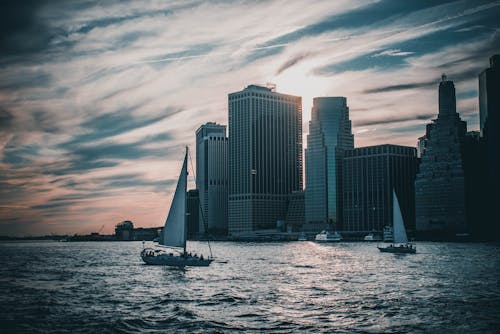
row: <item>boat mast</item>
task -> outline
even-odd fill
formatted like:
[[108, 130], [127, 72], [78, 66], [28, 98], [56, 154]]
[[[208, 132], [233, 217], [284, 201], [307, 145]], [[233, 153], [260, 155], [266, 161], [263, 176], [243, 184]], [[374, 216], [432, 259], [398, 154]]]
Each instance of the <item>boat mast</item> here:
[[[187, 252], [186, 254], [187, 236], [188, 236], [187, 229], [187, 196], [184, 196], [185, 202], [184, 222], [184, 240], [183, 251], [183, 255], [186, 256]], [[188, 150], [188, 146], [186, 146], [186, 148], [185, 159], [184, 159], [186, 167], [186, 175], [185, 189], [183, 189], [185, 194], [187, 194], [187, 164]]]

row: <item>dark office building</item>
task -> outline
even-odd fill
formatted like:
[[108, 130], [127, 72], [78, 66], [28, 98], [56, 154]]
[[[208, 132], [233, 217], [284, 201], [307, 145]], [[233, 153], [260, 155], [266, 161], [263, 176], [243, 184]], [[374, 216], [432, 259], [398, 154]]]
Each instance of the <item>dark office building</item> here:
[[421, 159], [418, 173], [415, 182], [415, 190], [416, 228], [422, 235], [427, 234], [431, 237], [441, 233], [457, 233], [466, 231], [466, 212], [464, 163], [463, 158], [463, 145], [466, 133], [466, 123], [460, 119], [459, 115], [456, 111], [455, 85], [444, 76], [439, 85], [439, 111], [438, 118], [433, 121], [432, 126], [428, 126], [426, 136], [427, 143]]
[[500, 226], [496, 209], [498, 194], [500, 187], [500, 55], [495, 55], [490, 58], [490, 68], [485, 69], [479, 76], [479, 93], [480, 125], [481, 135], [484, 143], [485, 161], [486, 168], [485, 173], [484, 187], [485, 203], [487, 213], [484, 218], [486, 222], [490, 234], [498, 235], [500, 232]]
[[251, 85], [241, 91], [229, 94], [228, 99], [229, 125], [229, 189], [228, 220], [229, 234], [234, 236], [242, 233], [265, 229], [274, 229], [278, 221], [285, 221], [288, 206], [289, 196], [293, 191], [302, 190], [302, 102], [301, 97], [277, 93], [274, 88]]
[[485, 239], [491, 231], [488, 227], [486, 212], [485, 194], [484, 190], [485, 184], [487, 178], [485, 160], [484, 143], [478, 131], [472, 131], [466, 133], [462, 147], [464, 167], [465, 185], [466, 219], [467, 232], [471, 233], [477, 239]]
[[414, 183], [417, 167], [417, 148], [387, 144], [360, 148], [345, 151], [343, 163], [343, 230], [347, 231], [368, 233], [374, 231], [382, 231], [385, 225], [393, 226], [393, 189], [396, 193], [401, 209], [406, 230], [415, 230], [415, 194]]
[[285, 221], [286, 222], [287, 230], [295, 232], [301, 230], [305, 219], [305, 196], [304, 191], [300, 190], [297, 191], [293, 191], [289, 196], [288, 208]]
[[199, 199], [199, 193], [198, 189], [192, 189], [187, 192], [186, 206], [187, 214], [188, 236], [189, 239], [194, 239], [198, 237], [199, 233], [199, 218], [201, 209]]
[[133, 236], [134, 226], [132, 222], [132, 221], [127, 220], [119, 223], [115, 226], [115, 236], [117, 240], [124, 241], [128, 241], [133, 240]]

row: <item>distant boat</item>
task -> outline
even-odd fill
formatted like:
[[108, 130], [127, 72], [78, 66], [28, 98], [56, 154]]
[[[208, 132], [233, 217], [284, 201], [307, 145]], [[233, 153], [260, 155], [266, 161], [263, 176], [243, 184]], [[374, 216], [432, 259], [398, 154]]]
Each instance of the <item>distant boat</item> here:
[[416, 253], [416, 249], [413, 245], [408, 243], [408, 240], [404, 224], [402, 215], [397, 197], [393, 190], [393, 241], [394, 243], [387, 247], [376, 247], [382, 252], [395, 253], [408, 254], [412, 254]]
[[141, 258], [146, 264], [153, 265], [160, 265], [181, 267], [190, 266], [209, 266], [213, 259], [212, 257], [206, 258], [188, 253], [186, 249], [187, 229], [186, 201], [187, 187], [187, 169], [188, 149], [186, 146], [186, 151], [180, 175], [178, 181], [176, 189], [165, 224], [158, 244], [173, 249], [170, 253], [162, 249], [148, 248], [144, 248], [141, 253]]
[[315, 241], [318, 242], [337, 242], [342, 240], [342, 238], [341, 234], [335, 231], [336, 232], [331, 232], [324, 230], [323, 231], [316, 235], [315, 237]]
[[373, 233], [369, 233], [369, 234], [365, 236], [363, 240], [366, 241], [382, 241], [382, 238], [378, 235], [374, 235]]

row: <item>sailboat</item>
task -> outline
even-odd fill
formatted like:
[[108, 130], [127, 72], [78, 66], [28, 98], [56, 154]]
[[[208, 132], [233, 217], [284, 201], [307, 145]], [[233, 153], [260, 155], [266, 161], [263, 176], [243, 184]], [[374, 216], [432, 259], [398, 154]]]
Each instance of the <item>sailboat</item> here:
[[159, 242], [160, 247], [170, 248], [173, 251], [167, 251], [162, 249], [148, 248], [144, 248], [140, 254], [142, 259], [146, 264], [153, 265], [161, 265], [181, 267], [190, 266], [209, 266], [213, 259], [212, 257], [204, 258], [203, 255], [199, 256], [188, 253], [186, 248], [187, 232], [187, 217], [186, 212], [187, 204], [186, 200], [187, 194], [187, 170], [188, 148], [186, 146], [186, 151], [180, 175], [177, 184], [174, 196], [170, 208]]
[[408, 240], [400, 207], [395, 191], [393, 189], [393, 241], [394, 243], [387, 247], [376, 247], [382, 252], [394, 253], [407, 254], [415, 254], [417, 249], [413, 245], [408, 243]]

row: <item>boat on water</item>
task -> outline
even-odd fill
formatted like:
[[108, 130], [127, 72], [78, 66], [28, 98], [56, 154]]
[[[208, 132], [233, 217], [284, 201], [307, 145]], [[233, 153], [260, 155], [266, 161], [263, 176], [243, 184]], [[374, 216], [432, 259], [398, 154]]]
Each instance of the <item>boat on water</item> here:
[[381, 252], [403, 254], [416, 254], [416, 247], [409, 243], [406, 232], [400, 207], [395, 191], [393, 191], [393, 225], [392, 229], [393, 233], [393, 244], [386, 247], [377, 247]]
[[305, 233], [301, 233], [301, 235], [300, 233], [297, 240], [300, 241], [306, 241], [308, 240], [306, 235]]
[[365, 236], [363, 240], [366, 241], [381, 241], [383, 240], [380, 236], [373, 233], [369, 233], [369, 234]]
[[186, 152], [174, 195], [167, 218], [157, 245], [163, 248], [143, 248], [140, 255], [143, 261], [149, 265], [160, 265], [180, 267], [193, 266], [209, 266], [213, 260], [212, 256], [205, 258], [201, 255], [193, 255], [186, 250], [187, 230], [186, 200], [187, 192], [187, 169], [188, 149], [186, 146]]
[[318, 242], [338, 242], [342, 240], [342, 238], [341, 234], [335, 231], [333, 232], [332, 232], [324, 230], [315, 236], [315, 241]]

